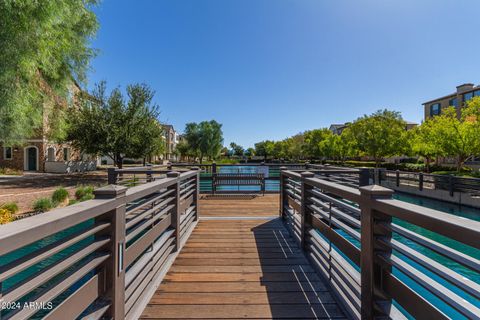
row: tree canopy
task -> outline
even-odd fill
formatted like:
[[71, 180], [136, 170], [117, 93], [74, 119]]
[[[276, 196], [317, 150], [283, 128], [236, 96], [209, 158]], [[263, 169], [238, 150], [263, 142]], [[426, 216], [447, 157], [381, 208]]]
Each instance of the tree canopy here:
[[[5, 0], [0, 2], [0, 140], [12, 143], [20, 143], [33, 135], [42, 123], [44, 101], [52, 97], [67, 98], [69, 93], [68, 89], [74, 81], [83, 82], [91, 58], [95, 55], [95, 51], [90, 47], [90, 40], [95, 35], [98, 25], [96, 17], [91, 8], [98, 1], [92, 0], [72, 0], [24, 1]], [[51, 117], [55, 123], [63, 119]], [[57, 114], [54, 110], [45, 110]]]
[[401, 117], [400, 113], [384, 109], [376, 112], [371, 115], [366, 115], [358, 119], [348, 126], [351, 131], [352, 136], [355, 140], [358, 150], [364, 154], [373, 158], [377, 166], [381, 163], [382, 158], [402, 154], [404, 150], [404, 135], [406, 131], [406, 124]]
[[214, 120], [210, 121], [203, 121], [199, 123], [187, 123], [185, 128], [184, 137], [189, 149], [189, 153], [195, 157], [199, 157], [201, 163], [205, 156], [212, 160], [217, 158], [223, 146], [223, 138], [222, 125]]
[[68, 117], [67, 140], [72, 142], [72, 145], [89, 154], [99, 154], [108, 156], [115, 161], [116, 165], [121, 169], [124, 158], [145, 158], [149, 156], [158, 155], [164, 150], [165, 144], [162, 127], [157, 119], [159, 115], [158, 106], [152, 103], [154, 93], [146, 84], [137, 84], [126, 86], [127, 100], [118, 88], [114, 89], [107, 97], [105, 82], [98, 85], [91, 95], [81, 100], [80, 107], [72, 109]]

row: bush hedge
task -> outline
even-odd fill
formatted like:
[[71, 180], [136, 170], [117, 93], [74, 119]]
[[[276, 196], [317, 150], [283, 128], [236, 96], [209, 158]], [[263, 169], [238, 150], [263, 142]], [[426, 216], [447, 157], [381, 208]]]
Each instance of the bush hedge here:
[[0, 211], [0, 224], [5, 224], [15, 220], [14, 216], [11, 211], [7, 209], [1, 208]]
[[9, 211], [10, 211], [11, 214], [15, 214], [17, 213], [19, 209], [17, 203], [15, 202], [7, 202], [0, 206], [0, 209], [5, 209]]
[[67, 200], [69, 195], [67, 190], [64, 188], [59, 188], [55, 190], [51, 197], [52, 201], [55, 206], [66, 201]]
[[54, 206], [50, 198], [39, 198], [34, 202], [33, 207], [34, 211], [39, 212], [46, 212], [52, 209]]

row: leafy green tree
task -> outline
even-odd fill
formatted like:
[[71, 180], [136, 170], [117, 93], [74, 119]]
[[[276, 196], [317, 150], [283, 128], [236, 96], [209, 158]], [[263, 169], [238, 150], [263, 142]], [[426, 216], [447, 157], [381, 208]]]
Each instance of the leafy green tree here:
[[195, 155], [192, 151], [191, 147], [188, 145], [187, 141], [180, 141], [176, 146], [176, 150], [182, 159], [183, 158], [187, 158], [194, 157]]
[[346, 158], [352, 157], [356, 155], [356, 148], [355, 141], [353, 137], [349, 128], [345, 128], [340, 135], [335, 135], [333, 134], [329, 136], [323, 141], [320, 144], [320, 149], [323, 155], [327, 157], [332, 159], [339, 160], [343, 163], [348, 159]]
[[124, 158], [145, 158], [149, 156], [161, 154], [164, 146], [163, 137], [163, 130], [157, 119], [159, 115], [158, 106], [152, 103], [154, 93], [147, 85], [141, 84], [129, 85], [126, 89], [128, 102], [118, 88], [113, 90], [107, 98], [106, 85], [103, 81], [96, 88], [88, 98], [82, 99], [79, 108], [72, 108], [69, 113], [67, 135], [67, 140], [72, 142], [73, 146], [89, 154], [102, 154], [110, 157], [118, 167], [122, 168]]
[[373, 157], [377, 168], [384, 157], [394, 156], [402, 153], [404, 149], [404, 133], [406, 129], [406, 124], [403, 120], [398, 112], [390, 111], [386, 110], [380, 110], [368, 116], [366, 115], [358, 119], [348, 126], [355, 141], [359, 151], [368, 156]]
[[459, 120], [455, 107], [450, 107], [442, 110], [442, 114], [431, 119], [431, 123], [433, 130], [433, 136], [438, 138], [434, 140], [438, 143], [443, 155], [456, 158], [457, 171], [461, 170], [465, 161], [471, 156], [480, 154], [480, 125], [478, 115], [480, 112], [480, 98], [470, 100], [462, 109], [461, 116]]
[[272, 155], [274, 147], [274, 141], [266, 140], [264, 141], [262, 141], [255, 144], [255, 154], [258, 156], [263, 156], [265, 161], [267, 161], [267, 158]]
[[303, 133], [300, 133], [284, 140], [285, 146], [285, 156], [290, 159], [295, 160], [303, 159], [304, 157], [304, 151], [303, 153], [305, 141]]
[[245, 153], [245, 154], [247, 157], [251, 157], [255, 156], [255, 149], [250, 147], [250, 148], [247, 149]]
[[407, 132], [407, 141], [410, 145], [410, 154], [416, 156], [420, 156], [424, 158], [425, 162], [426, 171], [430, 173], [430, 166], [432, 159], [443, 155], [442, 145], [441, 141], [442, 137], [438, 135], [441, 134], [439, 130], [437, 130], [437, 123], [432, 119], [428, 119], [417, 127]]
[[[96, 17], [91, 8], [98, 2], [94, 0], [71, 0], [27, 1], [4, 0], [0, 2], [0, 139], [12, 143], [20, 143], [37, 132], [42, 124], [44, 112], [49, 112], [47, 118], [60, 129], [66, 129], [58, 123], [65, 119], [57, 117], [61, 114], [53, 108], [43, 110], [44, 102], [61, 98], [67, 102], [68, 89], [75, 80], [83, 83], [90, 59], [96, 54], [90, 47], [90, 40], [95, 34], [98, 26]], [[56, 129], [49, 132], [55, 134]]]
[[200, 164], [202, 161], [204, 156], [208, 156], [209, 160], [214, 160], [219, 154], [223, 146], [223, 133], [221, 129], [222, 125], [214, 120], [209, 121], [204, 121], [199, 123], [199, 133], [200, 137], [199, 144], [200, 160]]
[[233, 142], [229, 144], [232, 150], [234, 155], [240, 157], [242, 157], [244, 155], [245, 151], [243, 147]]
[[308, 131], [304, 133], [304, 151], [305, 155], [311, 159], [317, 158], [321, 158], [323, 155], [320, 147], [320, 143], [332, 135], [332, 132], [326, 128], [316, 129]]
[[200, 139], [200, 129], [198, 124], [196, 123], [187, 123], [185, 127], [184, 133], [184, 137], [187, 145], [189, 149], [188, 154], [194, 158], [199, 156], [200, 152], [199, 153]]
[[223, 145], [223, 138], [222, 125], [214, 120], [209, 121], [205, 121], [198, 123], [188, 123], [186, 126], [184, 136], [190, 148], [190, 153], [194, 154], [196, 158], [198, 156], [201, 164], [205, 156], [211, 160], [217, 157], [222, 149]]

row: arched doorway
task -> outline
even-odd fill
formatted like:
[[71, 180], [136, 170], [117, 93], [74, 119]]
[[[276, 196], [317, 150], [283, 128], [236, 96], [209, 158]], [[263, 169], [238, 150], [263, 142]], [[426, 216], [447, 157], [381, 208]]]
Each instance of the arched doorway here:
[[38, 171], [38, 148], [34, 146], [29, 146], [24, 149], [24, 170], [31, 171]]

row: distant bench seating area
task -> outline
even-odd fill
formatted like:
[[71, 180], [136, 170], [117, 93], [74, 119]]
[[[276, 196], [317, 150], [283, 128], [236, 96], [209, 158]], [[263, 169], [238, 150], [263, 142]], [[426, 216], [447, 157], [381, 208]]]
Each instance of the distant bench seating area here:
[[[265, 177], [263, 173], [217, 173], [212, 175], [212, 190], [214, 194], [221, 192], [226, 192], [230, 193], [234, 192], [243, 193], [253, 193], [257, 192], [265, 194]], [[241, 188], [245, 186], [258, 186], [259, 190]], [[227, 187], [230, 186], [230, 188], [221, 188], [223, 187]]]

